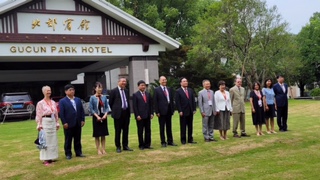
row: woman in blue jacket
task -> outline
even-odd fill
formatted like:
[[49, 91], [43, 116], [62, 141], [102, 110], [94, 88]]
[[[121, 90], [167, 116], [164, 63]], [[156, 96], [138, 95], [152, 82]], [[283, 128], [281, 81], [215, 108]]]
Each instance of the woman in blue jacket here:
[[93, 123], [93, 137], [95, 137], [95, 142], [98, 154], [104, 154], [106, 153], [105, 148], [105, 136], [109, 135], [108, 128], [107, 118], [107, 114], [109, 110], [108, 107], [108, 101], [106, 95], [102, 95], [102, 89], [103, 91], [102, 85], [100, 82], [96, 82], [93, 89], [94, 94], [90, 98], [89, 108], [91, 113], [93, 117], [92, 121]]

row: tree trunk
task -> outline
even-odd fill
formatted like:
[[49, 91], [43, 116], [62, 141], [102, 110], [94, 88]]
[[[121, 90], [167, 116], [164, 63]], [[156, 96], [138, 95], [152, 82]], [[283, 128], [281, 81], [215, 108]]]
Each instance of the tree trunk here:
[[306, 84], [301, 81], [299, 81], [298, 86], [300, 90], [300, 97], [304, 97], [304, 91], [305, 93], [304, 87]]

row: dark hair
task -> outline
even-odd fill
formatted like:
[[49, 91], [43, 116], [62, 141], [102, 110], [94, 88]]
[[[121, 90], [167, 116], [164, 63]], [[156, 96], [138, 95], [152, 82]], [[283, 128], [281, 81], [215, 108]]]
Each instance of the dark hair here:
[[259, 82], [254, 82], [252, 88], [254, 91], [255, 89], [255, 88], [256, 83], [259, 87], [259, 90], [261, 90], [261, 86]]
[[74, 88], [74, 86], [72, 84], [68, 84], [64, 86], [64, 90], [66, 91], [71, 88], [75, 89]]
[[267, 84], [266, 86], [267, 81], [269, 81], [270, 79], [271, 83], [270, 87], [272, 88], [273, 82], [271, 78], [267, 78], [264, 83], [264, 87], [267, 88]]
[[141, 80], [139, 81], [138, 81], [137, 85], [140, 86], [140, 84], [145, 84], [146, 85], [145, 81]]
[[225, 85], [225, 81], [221, 80], [218, 82], [218, 86], [223, 85]]
[[281, 76], [283, 78], [285, 76], [281, 75], [277, 75], [276, 77], [278, 80]]
[[102, 83], [98, 82], [97, 81], [93, 87], [93, 94], [97, 93], [96, 92], [96, 90], [94, 90], [98, 87], [101, 87], [102, 89]]
[[188, 80], [184, 77], [181, 77], [180, 80], [180, 84], [184, 78], [185, 79]]

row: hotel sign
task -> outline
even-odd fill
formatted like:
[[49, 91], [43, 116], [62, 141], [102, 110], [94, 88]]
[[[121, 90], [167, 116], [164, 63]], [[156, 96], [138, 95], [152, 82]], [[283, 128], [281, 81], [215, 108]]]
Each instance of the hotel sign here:
[[26, 13], [17, 13], [18, 23], [18, 33], [35, 34], [58, 34], [79, 35], [102, 35], [102, 20], [100, 16], [95, 16], [73, 15], [50, 14]]
[[165, 47], [159, 44], [150, 45], [148, 52], [143, 52], [143, 48], [141, 44], [62, 44], [56, 43], [58, 44], [36, 43], [1, 43], [0, 53], [0, 57], [7, 56], [42, 56], [158, 56], [160, 51], [165, 51]]
[[108, 48], [110, 47], [102, 46], [83, 46], [79, 47], [75, 46], [23, 46], [19, 45], [21, 46], [11, 46], [9, 51], [13, 54], [24, 54], [28, 53], [39, 54], [45, 54], [49, 53], [54, 54], [58, 53], [59, 54], [79, 54], [77, 53], [84, 54], [110, 54], [113, 52]]

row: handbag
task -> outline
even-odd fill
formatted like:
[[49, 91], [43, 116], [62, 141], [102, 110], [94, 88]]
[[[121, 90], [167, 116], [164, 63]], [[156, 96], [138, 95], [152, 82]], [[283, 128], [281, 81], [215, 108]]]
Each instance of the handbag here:
[[38, 134], [36, 140], [35, 139], [34, 144], [39, 145], [40, 145], [39, 140], [39, 133], [36, 134]]

